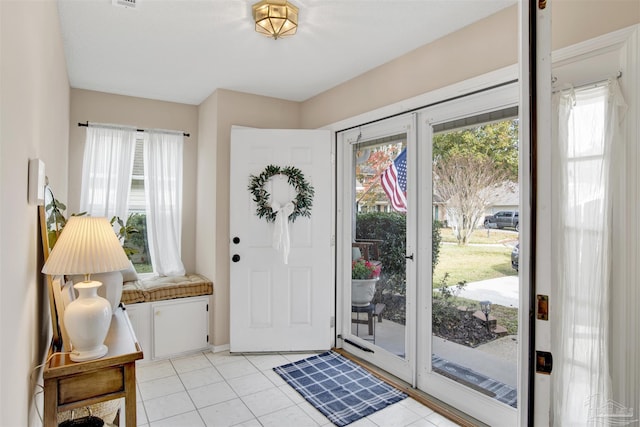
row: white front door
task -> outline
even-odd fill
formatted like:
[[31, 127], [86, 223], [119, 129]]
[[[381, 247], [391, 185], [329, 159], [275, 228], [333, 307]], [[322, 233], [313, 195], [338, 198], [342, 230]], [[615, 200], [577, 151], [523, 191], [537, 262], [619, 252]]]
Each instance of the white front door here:
[[[331, 347], [331, 293], [334, 287], [333, 260], [331, 256], [331, 222], [332, 214], [330, 133], [324, 130], [269, 130], [242, 128], [233, 128], [231, 135], [230, 210], [230, 304], [230, 352], [298, 351], [325, 350]], [[286, 264], [282, 252], [274, 248], [274, 228], [276, 223], [257, 216], [257, 206], [249, 189], [250, 177], [261, 175], [269, 164], [282, 168], [291, 166], [301, 171], [304, 179], [314, 190], [310, 217], [298, 216], [294, 222], [287, 221], [291, 246]], [[296, 198], [297, 192], [284, 175], [276, 175], [266, 181], [263, 187], [268, 193], [269, 205], [275, 201], [282, 206]]]

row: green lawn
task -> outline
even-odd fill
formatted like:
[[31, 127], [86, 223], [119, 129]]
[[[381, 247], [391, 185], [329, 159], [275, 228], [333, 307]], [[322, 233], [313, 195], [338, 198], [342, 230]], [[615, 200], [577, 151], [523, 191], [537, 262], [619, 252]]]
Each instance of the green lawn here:
[[440, 249], [439, 260], [435, 270], [433, 284], [434, 288], [440, 287], [445, 271], [449, 273], [447, 284], [452, 285], [462, 281], [472, 282], [500, 277], [516, 275], [516, 271], [512, 269], [510, 259], [511, 247], [503, 246], [460, 246], [456, 244], [442, 244]]
[[[476, 229], [471, 235], [469, 243], [474, 244], [496, 244], [501, 243], [514, 242], [518, 240], [518, 233], [496, 229]], [[441, 234], [442, 242], [453, 243], [457, 243], [457, 239], [455, 237], [451, 228], [441, 228]]]
[[[460, 246], [456, 244], [441, 244], [439, 261], [434, 274], [434, 288], [439, 288], [445, 272], [449, 272], [448, 285], [453, 285], [461, 281], [472, 282], [500, 277], [517, 275], [516, 271], [512, 269], [510, 260], [511, 246], [496, 246], [492, 245], [482, 246], [473, 245], [469, 246]], [[493, 305], [491, 314], [496, 318], [498, 324], [507, 328], [509, 334], [516, 334], [518, 327], [518, 312], [517, 308]], [[479, 309], [479, 303], [459, 297], [453, 297], [450, 303], [454, 306], [465, 306]], [[491, 230], [490, 234], [497, 239], [516, 236], [514, 233], [505, 233], [501, 231]]]
[[153, 271], [151, 264], [134, 264], [134, 266], [136, 270], [137, 273], [152, 273]]

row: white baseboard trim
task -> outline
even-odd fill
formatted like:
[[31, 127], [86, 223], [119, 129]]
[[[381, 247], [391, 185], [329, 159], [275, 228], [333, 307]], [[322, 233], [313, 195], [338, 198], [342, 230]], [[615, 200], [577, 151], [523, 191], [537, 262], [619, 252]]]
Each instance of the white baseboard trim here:
[[225, 344], [221, 345], [217, 345], [219, 346], [213, 345], [210, 346], [211, 350], [213, 353], [217, 353], [227, 351], [229, 351], [230, 347], [230, 345], [228, 344]]

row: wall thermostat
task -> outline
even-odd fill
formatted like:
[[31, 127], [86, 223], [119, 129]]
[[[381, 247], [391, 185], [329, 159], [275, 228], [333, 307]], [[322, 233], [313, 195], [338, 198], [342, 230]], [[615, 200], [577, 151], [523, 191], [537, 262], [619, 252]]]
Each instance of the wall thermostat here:
[[29, 190], [28, 197], [29, 204], [40, 205], [44, 205], [45, 177], [45, 163], [39, 159], [31, 159], [29, 162], [29, 169], [28, 186]]

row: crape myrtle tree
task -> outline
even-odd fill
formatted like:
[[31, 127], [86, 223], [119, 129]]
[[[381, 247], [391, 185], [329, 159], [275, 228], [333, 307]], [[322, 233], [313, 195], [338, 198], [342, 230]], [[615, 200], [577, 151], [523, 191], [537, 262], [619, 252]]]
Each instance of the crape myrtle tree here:
[[433, 181], [434, 193], [444, 200], [454, 233], [460, 245], [466, 245], [475, 228], [482, 222], [484, 212], [508, 189], [513, 188], [518, 176], [518, 135], [517, 120], [508, 120], [456, 131], [436, 134], [433, 139]]
[[359, 206], [364, 207], [375, 208], [378, 201], [388, 199], [382, 188], [380, 181], [380, 176], [389, 166], [402, 150], [403, 146], [402, 143], [392, 143], [370, 148], [365, 148], [361, 149], [356, 152], [356, 161], [355, 170], [356, 178], [362, 185], [362, 189], [357, 189], [356, 199]]

